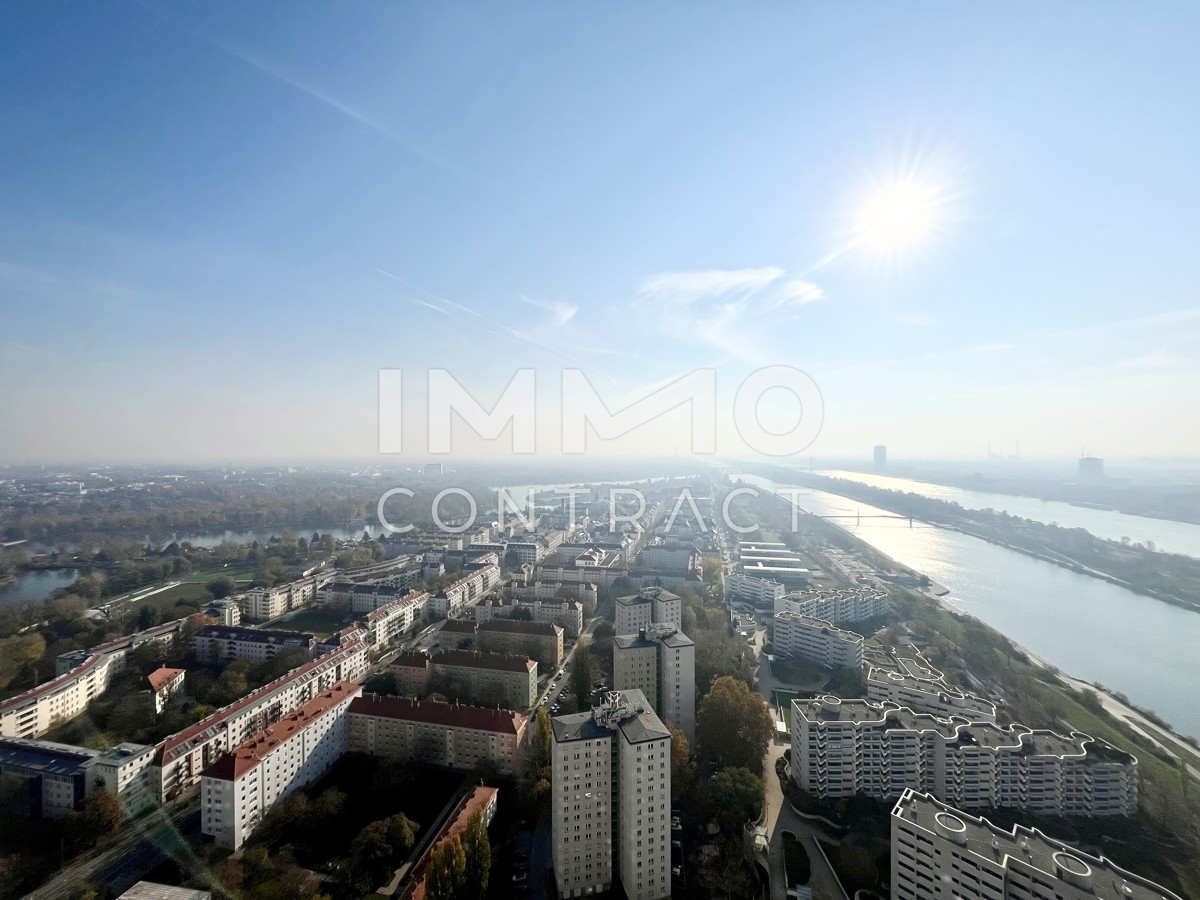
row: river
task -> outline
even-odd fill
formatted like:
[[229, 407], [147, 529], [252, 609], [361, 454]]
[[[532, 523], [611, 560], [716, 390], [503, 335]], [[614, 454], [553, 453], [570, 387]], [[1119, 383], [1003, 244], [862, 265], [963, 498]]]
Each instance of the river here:
[[815, 474], [854, 481], [877, 488], [902, 491], [958, 504], [967, 509], [992, 509], [1043, 523], [1054, 523], [1067, 528], [1083, 528], [1098, 538], [1114, 540], [1128, 539], [1135, 543], [1152, 542], [1156, 550], [1200, 558], [1200, 524], [1132, 515], [1113, 510], [1095, 509], [1063, 502], [960, 488], [899, 477], [841, 470], [817, 470]]
[[[950, 590], [948, 600], [1064, 671], [1127, 695], [1133, 703], [1158, 713], [1180, 733], [1200, 737], [1200, 708], [1191, 692], [1200, 679], [1200, 615], [952, 530], [896, 519], [863, 519], [859, 525], [844, 519], [836, 523], [899, 562], [925, 574]], [[792, 487], [799, 508], [820, 516], [891, 515], [886, 511], [833, 494]], [[734, 475], [748, 484], [774, 491], [775, 483], [753, 475]]]

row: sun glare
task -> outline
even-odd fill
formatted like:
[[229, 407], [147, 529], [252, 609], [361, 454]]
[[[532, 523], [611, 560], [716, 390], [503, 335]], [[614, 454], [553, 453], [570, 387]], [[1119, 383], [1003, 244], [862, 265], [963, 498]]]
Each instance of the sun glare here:
[[932, 186], [907, 180], [884, 185], [869, 196], [860, 208], [855, 229], [856, 241], [876, 252], [888, 256], [899, 256], [915, 248], [930, 237], [941, 224], [942, 203], [941, 192]]

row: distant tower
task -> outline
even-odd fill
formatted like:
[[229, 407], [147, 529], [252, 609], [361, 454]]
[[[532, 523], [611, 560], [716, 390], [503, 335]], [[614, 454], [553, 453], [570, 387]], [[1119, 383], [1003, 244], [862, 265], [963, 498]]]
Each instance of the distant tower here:
[[886, 445], [876, 445], [874, 448], [874, 469], [877, 471], [884, 471], [887, 467], [887, 449]]
[[1101, 458], [1091, 457], [1084, 454], [1078, 461], [1078, 474], [1081, 481], [1090, 482], [1096, 482], [1104, 480], [1104, 460]]

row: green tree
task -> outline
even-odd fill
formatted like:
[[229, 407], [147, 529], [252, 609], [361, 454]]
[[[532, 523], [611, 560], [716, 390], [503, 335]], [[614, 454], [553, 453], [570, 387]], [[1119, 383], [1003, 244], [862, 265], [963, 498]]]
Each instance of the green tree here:
[[458, 836], [453, 835], [438, 843], [431, 852], [425, 873], [426, 883], [426, 896], [431, 900], [464, 900], [466, 885], [466, 861], [464, 849]]
[[719, 770], [708, 783], [710, 801], [715, 808], [722, 827], [728, 831], [737, 831], [745, 822], [756, 820], [761, 813], [765, 790], [763, 780], [745, 768], [733, 767]]
[[734, 677], [724, 676], [715, 680], [712, 687], [699, 706], [697, 726], [701, 757], [717, 768], [742, 766], [755, 774], [762, 774], [763, 758], [775, 731], [774, 719], [760, 695], [751, 691], [744, 681]]
[[214, 599], [223, 599], [235, 593], [237, 589], [237, 584], [234, 578], [227, 576], [220, 576], [209, 580], [206, 584], [206, 588]]
[[481, 812], [477, 810], [469, 820], [463, 836], [463, 845], [466, 867], [466, 890], [464, 895], [467, 900], [482, 900], [487, 894], [492, 857], [489, 837]]
[[592, 691], [591, 687], [593, 678], [591, 659], [585, 648], [580, 647], [578, 651], [573, 654], [570, 680], [571, 690], [580, 708], [585, 709], [590, 706]]
[[405, 855], [411, 850], [415, 842], [416, 833], [419, 829], [419, 825], [411, 820], [404, 813], [399, 813], [388, 819], [389, 839], [394, 851], [398, 855]]
[[365, 892], [382, 883], [386, 880], [391, 871], [394, 849], [390, 841], [389, 826], [386, 819], [370, 823], [362, 829], [352, 842], [349, 849], [349, 868], [353, 887], [360, 892]]
[[538, 769], [550, 764], [552, 741], [552, 728], [548, 711], [544, 706], [539, 706], [536, 716], [530, 758], [533, 766]]
[[382, 672], [370, 676], [363, 684], [364, 693], [394, 696], [399, 694], [396, 676], [390, 672]]

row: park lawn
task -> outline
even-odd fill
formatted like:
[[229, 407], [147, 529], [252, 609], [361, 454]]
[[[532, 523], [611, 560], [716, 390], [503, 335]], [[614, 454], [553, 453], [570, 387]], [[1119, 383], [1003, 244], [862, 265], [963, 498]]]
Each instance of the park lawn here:
[[791, 719], [792, 713], [791, 700], [797, 698], [802, 695], [795, 692], [776, 690], [774, 693], [774, 701], [777, 706], [782, 709], [784, 720], [790, 735], [791, 729]]
[[819, 666], [800, 659], [790, 658], [781, 659], [777, 658], [770, 663], [771, 674], [777, 679], [791, 685], [802, 686], [811, 690], [818, 688], [827, 683], [830, 673]]
[[323, 638], [340, 629], [347, 620], [347, 611], [327, 608], [313, 607], [301, 610], [289, 618], [275, 622], [273, 626], [282, 629], [310, 633]]
[[184, 582], [131, 603], [128, 608], [135, 612], [145, 606], [150, 606], [158, 610], [162, 613], [173, 613], [176, 604], [182, 602], [197, 606], [210, 602], [213, 598], [203, 583], [190, 583]]

